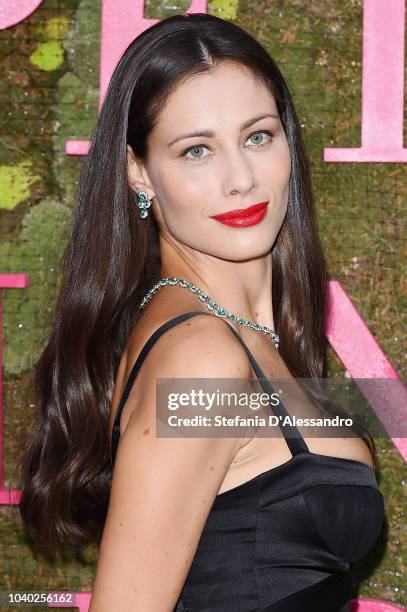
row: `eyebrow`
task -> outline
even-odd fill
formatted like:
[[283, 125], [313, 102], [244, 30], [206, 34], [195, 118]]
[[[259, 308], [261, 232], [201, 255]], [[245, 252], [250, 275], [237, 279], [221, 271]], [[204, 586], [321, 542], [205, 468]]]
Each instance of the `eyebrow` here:
[[[204, 137], [211, 138], [215, 137], [215, 133], [211, 130], [198, 130], [184, 134], [178, 136], [168, 143], [168, 147], [183, 139], [198, 137]], [[243, 123], [240, 127], [241, 132], [250, 127], [254, 124], [262, 119], [271, 117], [279, 120], [279, 115], [267, 113], [252, 118]]]

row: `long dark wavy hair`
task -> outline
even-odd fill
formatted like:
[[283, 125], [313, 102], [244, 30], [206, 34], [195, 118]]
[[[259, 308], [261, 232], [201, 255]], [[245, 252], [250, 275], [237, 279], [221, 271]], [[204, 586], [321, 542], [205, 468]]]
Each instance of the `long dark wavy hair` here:
[[[83, 162], [62, 270], [62, 283], [56, 303], [49, 339], [34, 368], [36, 407], [35, 423], [23, 446], [20, 461], [21, 489], [20, 514], [28, 533], [35, 541], [53, 545], [60, 543], [80, 545], [100, 540], [108, 506], [112, 473], [108, 425], [115, 378], [121, 355], [130, 334], [139, 319], [138, 303], [160, 276], [161, 263], [158, 226], [153, 216], [140, 221], [127, 172], [127, 143], [142, 162], [148, 158], [148, 137], [169, 95], [186, 77], [211, 71], [219, 61], [228, 60], [249, 68], [268, 88], [274, 97], [289, 146], [292, 161], [287, 214], [272, 251], [272, 294], [275, 328], [281, 339], [280, 353], [294, 378], [325, 378], [327, 369], [325, 325], [327, 271], [315, 221], [309, 168], [300, 126], [289, 89], [278, 67], [265, 49], [250, 35], [234, 24], [206, 14], [188, 14], [169, 17], [148, 28], [129, 45], [114, 71], [92, 136], [90, 149]], [[374, 443], [370, 438], [368, 443], [374, 454]]]

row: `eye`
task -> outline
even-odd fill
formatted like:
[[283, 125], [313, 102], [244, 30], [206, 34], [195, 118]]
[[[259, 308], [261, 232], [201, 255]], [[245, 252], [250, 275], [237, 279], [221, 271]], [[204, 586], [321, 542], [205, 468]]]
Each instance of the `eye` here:
[[[202, 144], [193, 146], [187, 149], [182, 153], [182, 157], [184, 157], [189, 161], [195, 162], [199, 162], [208, 155], [199, 155], [199, 152], [203, 149], [209, 148]], [[253, 132], [249, 137], [248, 140], [251, 138], [260, 138], [260, 142], [254, 142], [254, 147], [264, 147], [269, 144], [272, 139], [273, 135], [269, 130], [258, 130], [257, 132]], [[264, 135], [268, 137], [265, 141], [261, 139]], [[198, 153], [198, 155], [195, 154]]]
[[208, 148], [204, 145], [196, 145], [192, 147], [191, 147], [184, 151], [183, 155], [190, 161], [199, 161], [205, 157], [207, 156], [201, 154], [203, 150]]
[[247, 140], [251, 139], [252, 145], [260, 147], [270, 143], [273, 135], [270, 131], [266, 130], [262, 130], [253, 133], [249, 136]]

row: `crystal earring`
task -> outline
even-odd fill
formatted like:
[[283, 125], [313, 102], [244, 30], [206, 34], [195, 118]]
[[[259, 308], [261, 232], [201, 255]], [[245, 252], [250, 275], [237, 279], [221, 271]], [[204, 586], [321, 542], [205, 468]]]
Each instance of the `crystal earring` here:
[[148, 195], [145, 191], [141, 191], [137, 193], [137, 205], [139, 209], [140, 217], [143, 219], [147, 217], [148, 213], [147, 209], [151, 206], [151, 201]]

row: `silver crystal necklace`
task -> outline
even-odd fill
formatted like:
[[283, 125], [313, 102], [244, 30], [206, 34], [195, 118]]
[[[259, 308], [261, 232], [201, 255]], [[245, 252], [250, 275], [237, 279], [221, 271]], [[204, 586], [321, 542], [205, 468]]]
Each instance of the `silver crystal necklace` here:
[[279, 336], [273, 329], [247, 320], [237, 316], [217, 304], [205, 293], [201, 289], [191, 282], [179, 277], [167, 277], [159, 280], [147, 293], [139, 304], [139, 310], [143, 309], [147, 303], [160, 287], [168, 285], [178, 285], [189, 290], [193, 294], [197, 295], [200, 300], [206, 304], [208, 309], [220, 317], [226, 317], [237, 323], [249, 328], [259, 331], [269, 336], [272, 340], [277, 350], [279, 347]]

